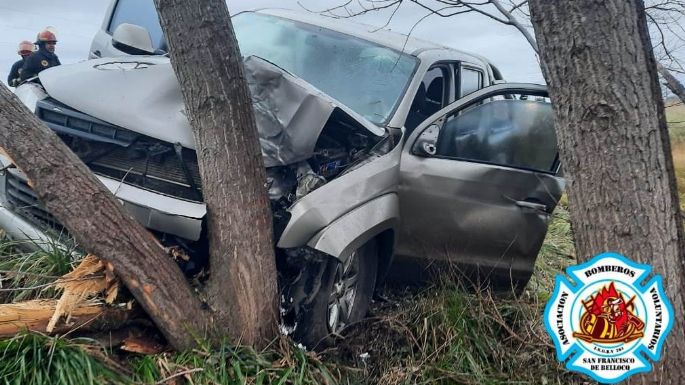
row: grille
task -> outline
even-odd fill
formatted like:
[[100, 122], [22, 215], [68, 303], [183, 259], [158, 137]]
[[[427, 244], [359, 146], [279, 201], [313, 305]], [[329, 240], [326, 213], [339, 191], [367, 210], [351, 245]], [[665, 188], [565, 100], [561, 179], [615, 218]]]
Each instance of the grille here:
[[130, 145], [139, 135], [131, 131], [119, 128], [110, 124], [74, 110], [67, 106], [52, 99], [48, 98], [37, 103], [36, 110], [36, 115], [48, 125], [53, 130], [61, 134], [75, 135], [81, 137], [92, 139], [102, 142], [114, 143], [121, 145]]
[[196, 201], [202, 201], [201, 183], [195, 151], [185, 148], [177, 148], [172, 144], [149, 137], [115, 126], [74, 110], [52, 99], [47, 99], [38, 103], [36, 115], [52, 129], [57, 132], [64, 141], [95, 173], [157, 192], [176, 197]]
[[[95, 172], [131, 184], [167, 194], [172, 196], [201, 201], [202, 197], [200, 188], [201, 182], [198, 166], [194, 151], [184, 149], [182, 153], [183, 164], [172, 146], [157, 151], [162, 154], [153, 154], [149, 147], [154, 146], [147, 143], [137, 143], [142, 147], [148, 147], [141, 150], [112, 146], [111, 152], [87, 164]], [[186, 177], [184, 166], [190, 177]]]
[[6, 179], [6, 196], [8, 201], [12, 206], [14, 211], [27, 219], [31, 222], [40, 225], [44, 228], [51, 228], [60, 232], [64, 231], [63, 227], [56, 220], [45, 208], [39, 201], [34, 192], [28, 184], [26, 179], [13, 169], [8, 169]]

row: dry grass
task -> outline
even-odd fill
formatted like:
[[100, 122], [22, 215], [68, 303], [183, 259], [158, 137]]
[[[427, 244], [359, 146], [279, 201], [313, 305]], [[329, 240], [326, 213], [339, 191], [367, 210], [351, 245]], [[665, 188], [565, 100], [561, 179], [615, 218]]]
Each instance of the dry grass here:
[[666, 108], [667, 122], [669, 123], [669, 127], [673, 130], [677, 130], [680, 129], [685, 130], [685, 104], [681, 102], [676, 102], [666, 103]]
[[677, 181], [681, 204], [681, 209], [685, 209], [685, 104], [679, 103], [672, 103], [666, 107], [667, 118], [672, 144], [672, 152], [676, 177]]

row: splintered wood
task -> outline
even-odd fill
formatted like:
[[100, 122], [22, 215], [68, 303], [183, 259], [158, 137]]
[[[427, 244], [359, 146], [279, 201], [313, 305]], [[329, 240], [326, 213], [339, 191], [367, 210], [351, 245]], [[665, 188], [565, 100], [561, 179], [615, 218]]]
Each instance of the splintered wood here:
[[[4, 304], [0, 305], [0, 337], [9, 337], [14, 335], [23, 330], [46, 332], [49, 322], [57, 307], [57, 300], [34, 300], [11, 304]], [[87, 302], [72, 310], [70, 317], [71, 324], [61, 324], [53, 327], [53, 332], [58, 332], [67, 331], [73, 328], [79, 327], [99, 316], [105, 312], [105, 307], [100, 303], [91, 303]]]
[[112, 304], [117, 297], [119, 285], [111, 269], [103, 262], [93, 255], [88, 255], [81, 262], [76, 269], [58, 279], [55, 283], [55, 287], [62, 290], [62, 296], [57, 300], [38, 300], [9, 304], [0, 304], [0, 337], [13, 335], [23, 329], [50, 333], [54, 333], [79, 327], [91, 321], [109, 310], [104, 304]]
[[70, 322], [72, 312], [86, 300], [104, 293], [105, 302], [111, 304], [114, 300], [118, 292], [118, 284], [111, 271], [107, 269], [105, 263], [101, 261], [96, 257], [89, 254], [81, 262], [78, 267], [71, 272], [65, 275], [56, 282], [56, 287], [62, 290], [63, 294], [57, 303], [56, 309], [49, 322], [46, 331], [51, 333], [62, 316], [66, 318], [66, 323]]

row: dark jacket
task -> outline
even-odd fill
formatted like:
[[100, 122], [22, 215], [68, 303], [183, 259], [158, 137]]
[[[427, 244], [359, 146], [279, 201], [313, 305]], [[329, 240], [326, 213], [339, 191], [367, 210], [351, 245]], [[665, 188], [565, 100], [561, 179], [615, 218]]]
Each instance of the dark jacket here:
[[22, 58], [22, 59], [14, 63], [10, 70], [7, 82], [11, 87], [16, 87], [20, 81], [20, 73], [25, 62], [25, 58]]
[[57, 56], [53, 53], [48, 52], [44, 47], [40, 46], [39, 50], [30, 55], [25, 61], [20, 75], [22, 81], [37, 75], [42, 71], [48, 68], [60, 65], [61, 64]]

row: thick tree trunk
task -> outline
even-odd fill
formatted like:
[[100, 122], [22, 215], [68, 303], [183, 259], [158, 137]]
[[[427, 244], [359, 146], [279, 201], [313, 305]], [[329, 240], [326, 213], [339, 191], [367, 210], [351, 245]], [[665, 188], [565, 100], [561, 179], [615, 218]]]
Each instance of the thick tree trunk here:
[[181, 0], [155, 0], [162, 26], [169, 44], [172, 65], [180, 83], [188, 116], [193, 129], [203, 187], [203, 196], [208, 208], [207, 218], [210, 252], [210, 276], [207, 287], [208, 301], [218, 317], [228, 322], [230, 336], [243, 343], [261, 345], [275, 337], [277, 321], [277, 281], [273, 243], [271, 211], [265, 184], [265, 172], [251, 99], [243, 71], [243, 64], [225, 0], [205, 0], [198, 3]]
[[200, 336], [208, 329], [210, 319], [187, 283], [182, 273], [153, 236], [125, 212], [117, 200], [65, 144], [24, 106], [14, 96], [4, 85], [0, 85], [0, 144], [20, 169], [26, 174], [39, 198], [47, 208], [85, 250], [98, 256], [112, 265], [115, 273], [121, 279], [168, 340], [177, 349], [189, 348], [196, 345], [195, 337]]
[[656, 65], [651, 48], [643, 3], [639, 0], [577, 0], [572, 2], [539, 0], [529, 2], [545, 75], [553, 102], [562, 162], [567, 178], [571, 216], [579, 260], [585, 260], [602, 251], [615, 251], [652, 266], [664, 279], [664, 286], [674, 306], [675, 325], [668, 339], [664, 354], [653, 372], [633, 378], [633, 383], [685, 384], [685, 336], [683, 332], [683, 300], [685, 285], [683, 234], [676, 185], [662, 98], [658, 82]]
[[685, 102], [685, 86], [674, 77], [670, 72], [670, 71], [657, 62], [658, 71], [664, 80], [667, 87], [683, 102]]

